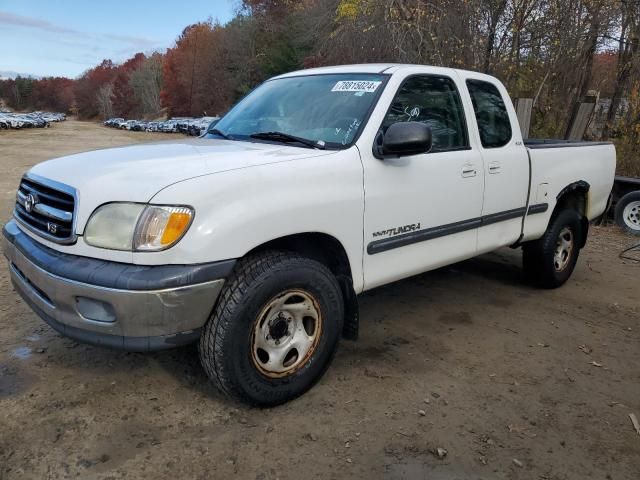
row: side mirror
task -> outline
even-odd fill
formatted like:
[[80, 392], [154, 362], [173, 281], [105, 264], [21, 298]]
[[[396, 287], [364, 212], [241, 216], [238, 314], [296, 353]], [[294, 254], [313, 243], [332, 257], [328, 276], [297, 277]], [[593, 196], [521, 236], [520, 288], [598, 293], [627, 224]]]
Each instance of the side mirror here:
[[432, 149], [432, 133], [431, 128], [424, 124], [419, 122], [400, 122], [395, 123], [388, 127], [386, 133], [379, 132], [375, 142], [373, 151], [375, 158], [382, 159], [389, 156], [406, 156], [427, 153]]

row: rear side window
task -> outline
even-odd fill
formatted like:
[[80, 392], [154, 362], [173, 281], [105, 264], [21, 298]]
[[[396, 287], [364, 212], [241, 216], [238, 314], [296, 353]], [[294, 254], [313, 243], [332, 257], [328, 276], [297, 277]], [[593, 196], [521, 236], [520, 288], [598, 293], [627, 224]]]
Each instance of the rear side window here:
[[385, 133], [387, 128], [394, 123], [411, 121], [423, 123], [431, 128], [433, 137], [433, 145], [432, 152], [464, 149], [468, 147], [468, 143], [464, 113], [460, 97], [453, 81], [449, 78], [425, 75], [409, 77], [400, 87], [383, 122], [382, 128]]
[[496, 148], [504, 146], [511, 140], [512, 136], [511, 122], [503, 99], [499, 91], [495, 85], [487, 82], [475, 80], [467, 80], [467, 85], [472, 101], [479, 129], [482, 144], [484, 148]]

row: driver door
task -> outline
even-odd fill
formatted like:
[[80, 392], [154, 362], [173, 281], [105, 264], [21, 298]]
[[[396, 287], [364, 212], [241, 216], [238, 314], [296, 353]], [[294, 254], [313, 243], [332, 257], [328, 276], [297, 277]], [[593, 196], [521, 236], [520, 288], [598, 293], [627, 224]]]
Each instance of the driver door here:
[[429, 153], [381, 160], [374, 158], [371, 149], [362, 151], [365, 181], [364, 279], [367, 289], [471, 257], [476, 254], [479, 221], [482, 212], [484, 180], [482, 158], [470, 145], [465, 118], [465, 110], [455, 80], [443, 75], [413, 75], [406, 78], [400, 86], [381, 125], [383, 133], [392, 123], [410, 121], [426, 123], [433, 131], [433, 147]]

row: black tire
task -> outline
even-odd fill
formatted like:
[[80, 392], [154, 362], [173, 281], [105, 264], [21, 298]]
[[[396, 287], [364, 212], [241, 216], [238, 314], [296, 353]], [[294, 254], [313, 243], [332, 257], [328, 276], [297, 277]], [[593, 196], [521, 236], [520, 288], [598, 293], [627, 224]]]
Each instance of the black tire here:
[[[635, 235], [640, 235], [640, 191], [636, 191], [625, 194], [616, 204], [615, 217], [617, 224], [626, 231]], [[625, 213], [625, 209], [631, 205], [631, 208]]]
[[[304, 393], [319, 380], [329, 365], [336, 351], [344, 319], [344, 308], [342, 294], [336, 278], [323, 264], [294, 253], [272, 251], [253, 255], [239, 261], [234, 272], [225, 284], [212, 314], [203, 331], [199, 345], [200, 359], [207, 374], [220, 391], [234, 399], [258, 406], [272, 406], [284, 403]], [[314, 348], [295, 370], [285, 376], [274, 378], [261, 371], [257, 365], [253, 351], [254, 325], [258, 324], [265, 307], [279, 295], [292, 289], [298, 289], [308, 293], [318, 307], [322, 320], [320, 333]]]
[[[579, 251], [583, 244], [582, 236], [583, 234], [580, 215], [575, 210], [564, 210], [554, 214], [544, 235], [540, 239], [523, 244], [523, 268], [527, 279], [535, 285], [542, 288], [551, 289], [560, 287], [568, 280], [573, 272], [579, 255]], [[556, 258], [556, 251], [561, 241], [561, 232], [565, 240], [569, 237], [568, 230], [572, 239], [572, 247], [569, 254], [560, 256], [560, 263]]]

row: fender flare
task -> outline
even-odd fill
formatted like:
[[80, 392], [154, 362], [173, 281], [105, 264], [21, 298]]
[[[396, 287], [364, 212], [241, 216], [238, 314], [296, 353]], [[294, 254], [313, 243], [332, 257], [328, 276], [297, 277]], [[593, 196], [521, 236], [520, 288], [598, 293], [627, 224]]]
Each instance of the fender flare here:
[[[590, 189], [590, 184], [583, 180], [579, 180], [568, 185], [559, 192], [556, 198], [557, 201], [556, 206], [559, 204], [561, 199], [565, 196], [577, 192], [584, 194], [586, 197]], [[587, 240], [589, 228], [589, 222], [586, 216], [586, 210], [588, 207], [588, 198], [585, 198], [585, 214], [581, 218], [581, 237], [579, 245], [583, 249]]]
[[565, 195], [576, 191], [584, 193], [588, 193], [590, 189], [590, 184], [584, 180], [580, 180], [572, 183], [568, 185], [561, 190], [556, 197], [556, 200], [559, 200]]

